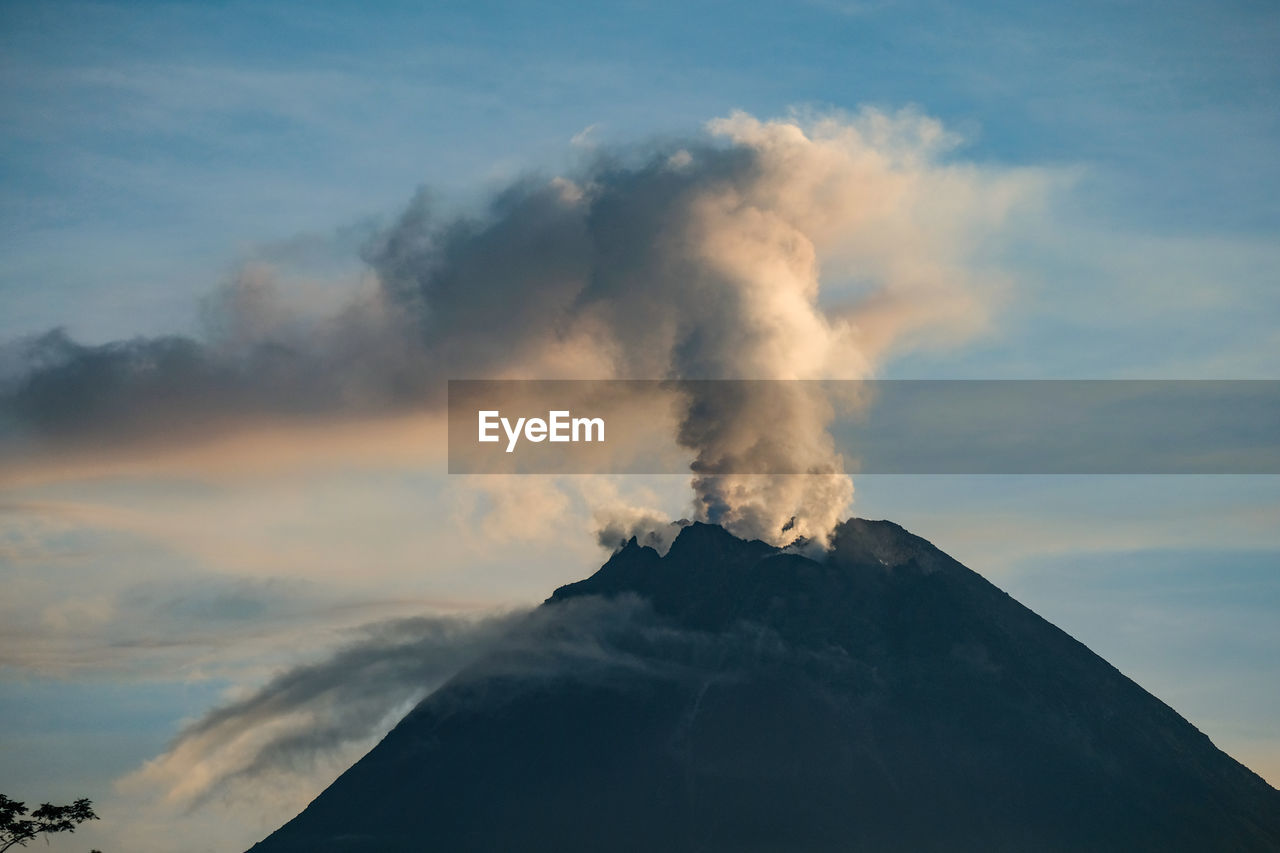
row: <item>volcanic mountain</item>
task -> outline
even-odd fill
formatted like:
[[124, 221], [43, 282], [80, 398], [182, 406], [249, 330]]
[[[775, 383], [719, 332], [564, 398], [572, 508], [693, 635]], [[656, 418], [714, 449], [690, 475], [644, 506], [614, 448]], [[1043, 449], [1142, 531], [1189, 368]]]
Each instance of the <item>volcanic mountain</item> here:
[[1217, 748], [1191, 724], [1075, 640], [924, 540], [889, 522], [853, 519], [839, 526], [830, 551], [816, 559], [697, 523], [684, 528], [665, 557], [632, 539], [590, 578], [558, 589], [537, 611], [543, 627], [534, 639], [500, 649], [431, 695], [297, 817], [252, 849], [257, 853], [336, 851], [929, 851], [1280, 850], [1280, 792]]

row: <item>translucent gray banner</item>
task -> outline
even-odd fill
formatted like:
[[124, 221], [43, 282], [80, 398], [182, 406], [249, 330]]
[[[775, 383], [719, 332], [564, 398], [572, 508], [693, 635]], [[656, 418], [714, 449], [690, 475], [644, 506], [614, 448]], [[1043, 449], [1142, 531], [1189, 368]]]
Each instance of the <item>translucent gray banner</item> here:
[[454, 380], [449, 382], [449, 469], [451, 473], [590, 473], [829, 474], [833, 469], [872, 474], [1280, 474], [1280, 380], [921, 380], [809, 381], [759, 380]]

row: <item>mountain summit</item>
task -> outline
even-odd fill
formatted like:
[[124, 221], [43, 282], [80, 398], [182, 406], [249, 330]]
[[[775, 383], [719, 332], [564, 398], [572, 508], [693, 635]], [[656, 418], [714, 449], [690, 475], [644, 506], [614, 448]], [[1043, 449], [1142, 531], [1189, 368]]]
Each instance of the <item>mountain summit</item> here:
[[1205, 735], [1090, 650], [927, 542], [890, 522], [852, 519], [839, 526], [830, 551], [820, 561], [700, 523], [683, 528], [665, 557], [630, 540], [592, 577], [558, 589], [536, 613], [544, 628], [532, 639], [500, 649], [427, 698], [380, 743], [293, 820], [252, 849], [257, 853], [333, 851], [839, 851], [1280, 850], [1280, 792], [1215, 747]]

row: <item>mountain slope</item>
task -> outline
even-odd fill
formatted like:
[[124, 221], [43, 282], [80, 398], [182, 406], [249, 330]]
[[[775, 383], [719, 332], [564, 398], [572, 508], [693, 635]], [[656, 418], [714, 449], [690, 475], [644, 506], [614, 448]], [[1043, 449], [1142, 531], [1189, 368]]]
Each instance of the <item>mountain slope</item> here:
[[541, 609], [549, 627], [534, 641], [496, 653], [428, 698], [303, 812], [253, 851], [583, 850], [690, 851], [1005, 850], [1280, 850], [1280, 793], [1218, 749], [1194, 727], [1079, 643], [925, 541], [895, 525], [854, 519], [842, 525], [823, 562], [734, 537], [715, 525], [685, 527], [665, 557], [631, 541], [590, 578], [557, 590]]

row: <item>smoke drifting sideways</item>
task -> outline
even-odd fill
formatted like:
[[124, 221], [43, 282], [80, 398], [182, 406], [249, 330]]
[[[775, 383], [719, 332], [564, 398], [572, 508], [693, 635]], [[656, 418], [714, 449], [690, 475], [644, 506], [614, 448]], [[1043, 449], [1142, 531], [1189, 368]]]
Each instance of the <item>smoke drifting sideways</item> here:
[[[260, 271], [247, 272], [210, 300], [204, 336], [142, 339], [84, 346], [55, 331], [0, 348], [0, 469], [67, 449], [109, 454], [125, 447], [192, 441], [268, 423], [315, 423], [440, 410], [447, 378], [850, 379], [870, 377], [889, 355], [910, 347], [951, 345], [985, 329], [1004, 284], [979, 258], [1014, 210], [1039, 200], [1051, 181], [1038, 170], [987, 168], [948, 159], [955, 140], [936, 122], [915, 112], [761, 120], [739, 112], [709, 124], [707, 136], [626, 152], [599, 152], [572, 177], [523, 177], [492, 197], [481, 215], [442, 215], [423, 192], [365, 248], [371, 283], [337, 311], [319, 317], [284, 297]], [[853, 488], [828, 432], [833, 403], [800, 384], [758, 393], [723, 393], [710, 383], [686, 402], [676, 439], [693, 455], [694, 518], [722, 524], [736, 534], [782, 544], [801, 536], [823, 542], [852, 500]], [[748, 470], [806, 471], [785, 477], [742, 473]]]
[[188, 812], [218, 803], [263, 810], [263, 823], [273, 829], [281, 815], [298, 811], [428, 695], [435, 704], [461, 710], [473, 703], [481, 709], [500, 690], [544, 689], [547, 683], [569, 675], [576, 681], [601, 685], [633, 684], [636, 677], [696, 683], [763, 662], [786, 667], [840, 666], [848, 660], [840, 653], [798, 649], [764, 626], [743, 623], [718, 634], [684, 629], [658, 617], [646, 601], [632, 594], [613, 597], [586, 596], [535, 609], [477, 618], [423, 617], [366, 625], [349, 644], [322, 659], [284, 671], [259, 688], [219, 706], [185, 727], [164, 752], [118, 782], [119, 791], [165, 808]]
[[263, 790], [296, 791], [299, 802], [284, 805], [296, 809], [315, 795], [314, 778], [345, 769], [417, 703], [448, 681], [465, 682], [498, 677], [533, 681], [567, 671], [588, 679], [594, 672], [647, 666], [627, 644], [669, 641], [680, 633], [658, 624], [645, 602], [626, 596], [611, 600], [591, 598], [561, 606], [473, 618], [443, 616], [409, 618], [363, 626], [349, 643], [323, 659], [286, 670], [252, 692], [217, 707], [183, 729], [165, 752], [122, 780], [122, 791], [150, 798], [159, 791], [167, 805], [190, 810], [217, 800], [259, 799]]
[[323, 660], [284, 671], [253, 692], [219, 706], [185, 728], [165, 752], [122, 780], [121, 789], [150, 799], [157, 790], [171, 807], [194, 808], [216, 798], [236, 799], [237, 792], [253, 788], [255, 799], [262, 788], [289, 788], [291, 783], [306, 787], [298, 796], [314, 795], [308, 784], [313, 773], [344, 769], [417, 702], [501, 642], [514, 643], [529, 615], [510, 614], [474, 619], [455, 617], [419, 617], [363, 626], [352, 641]]

